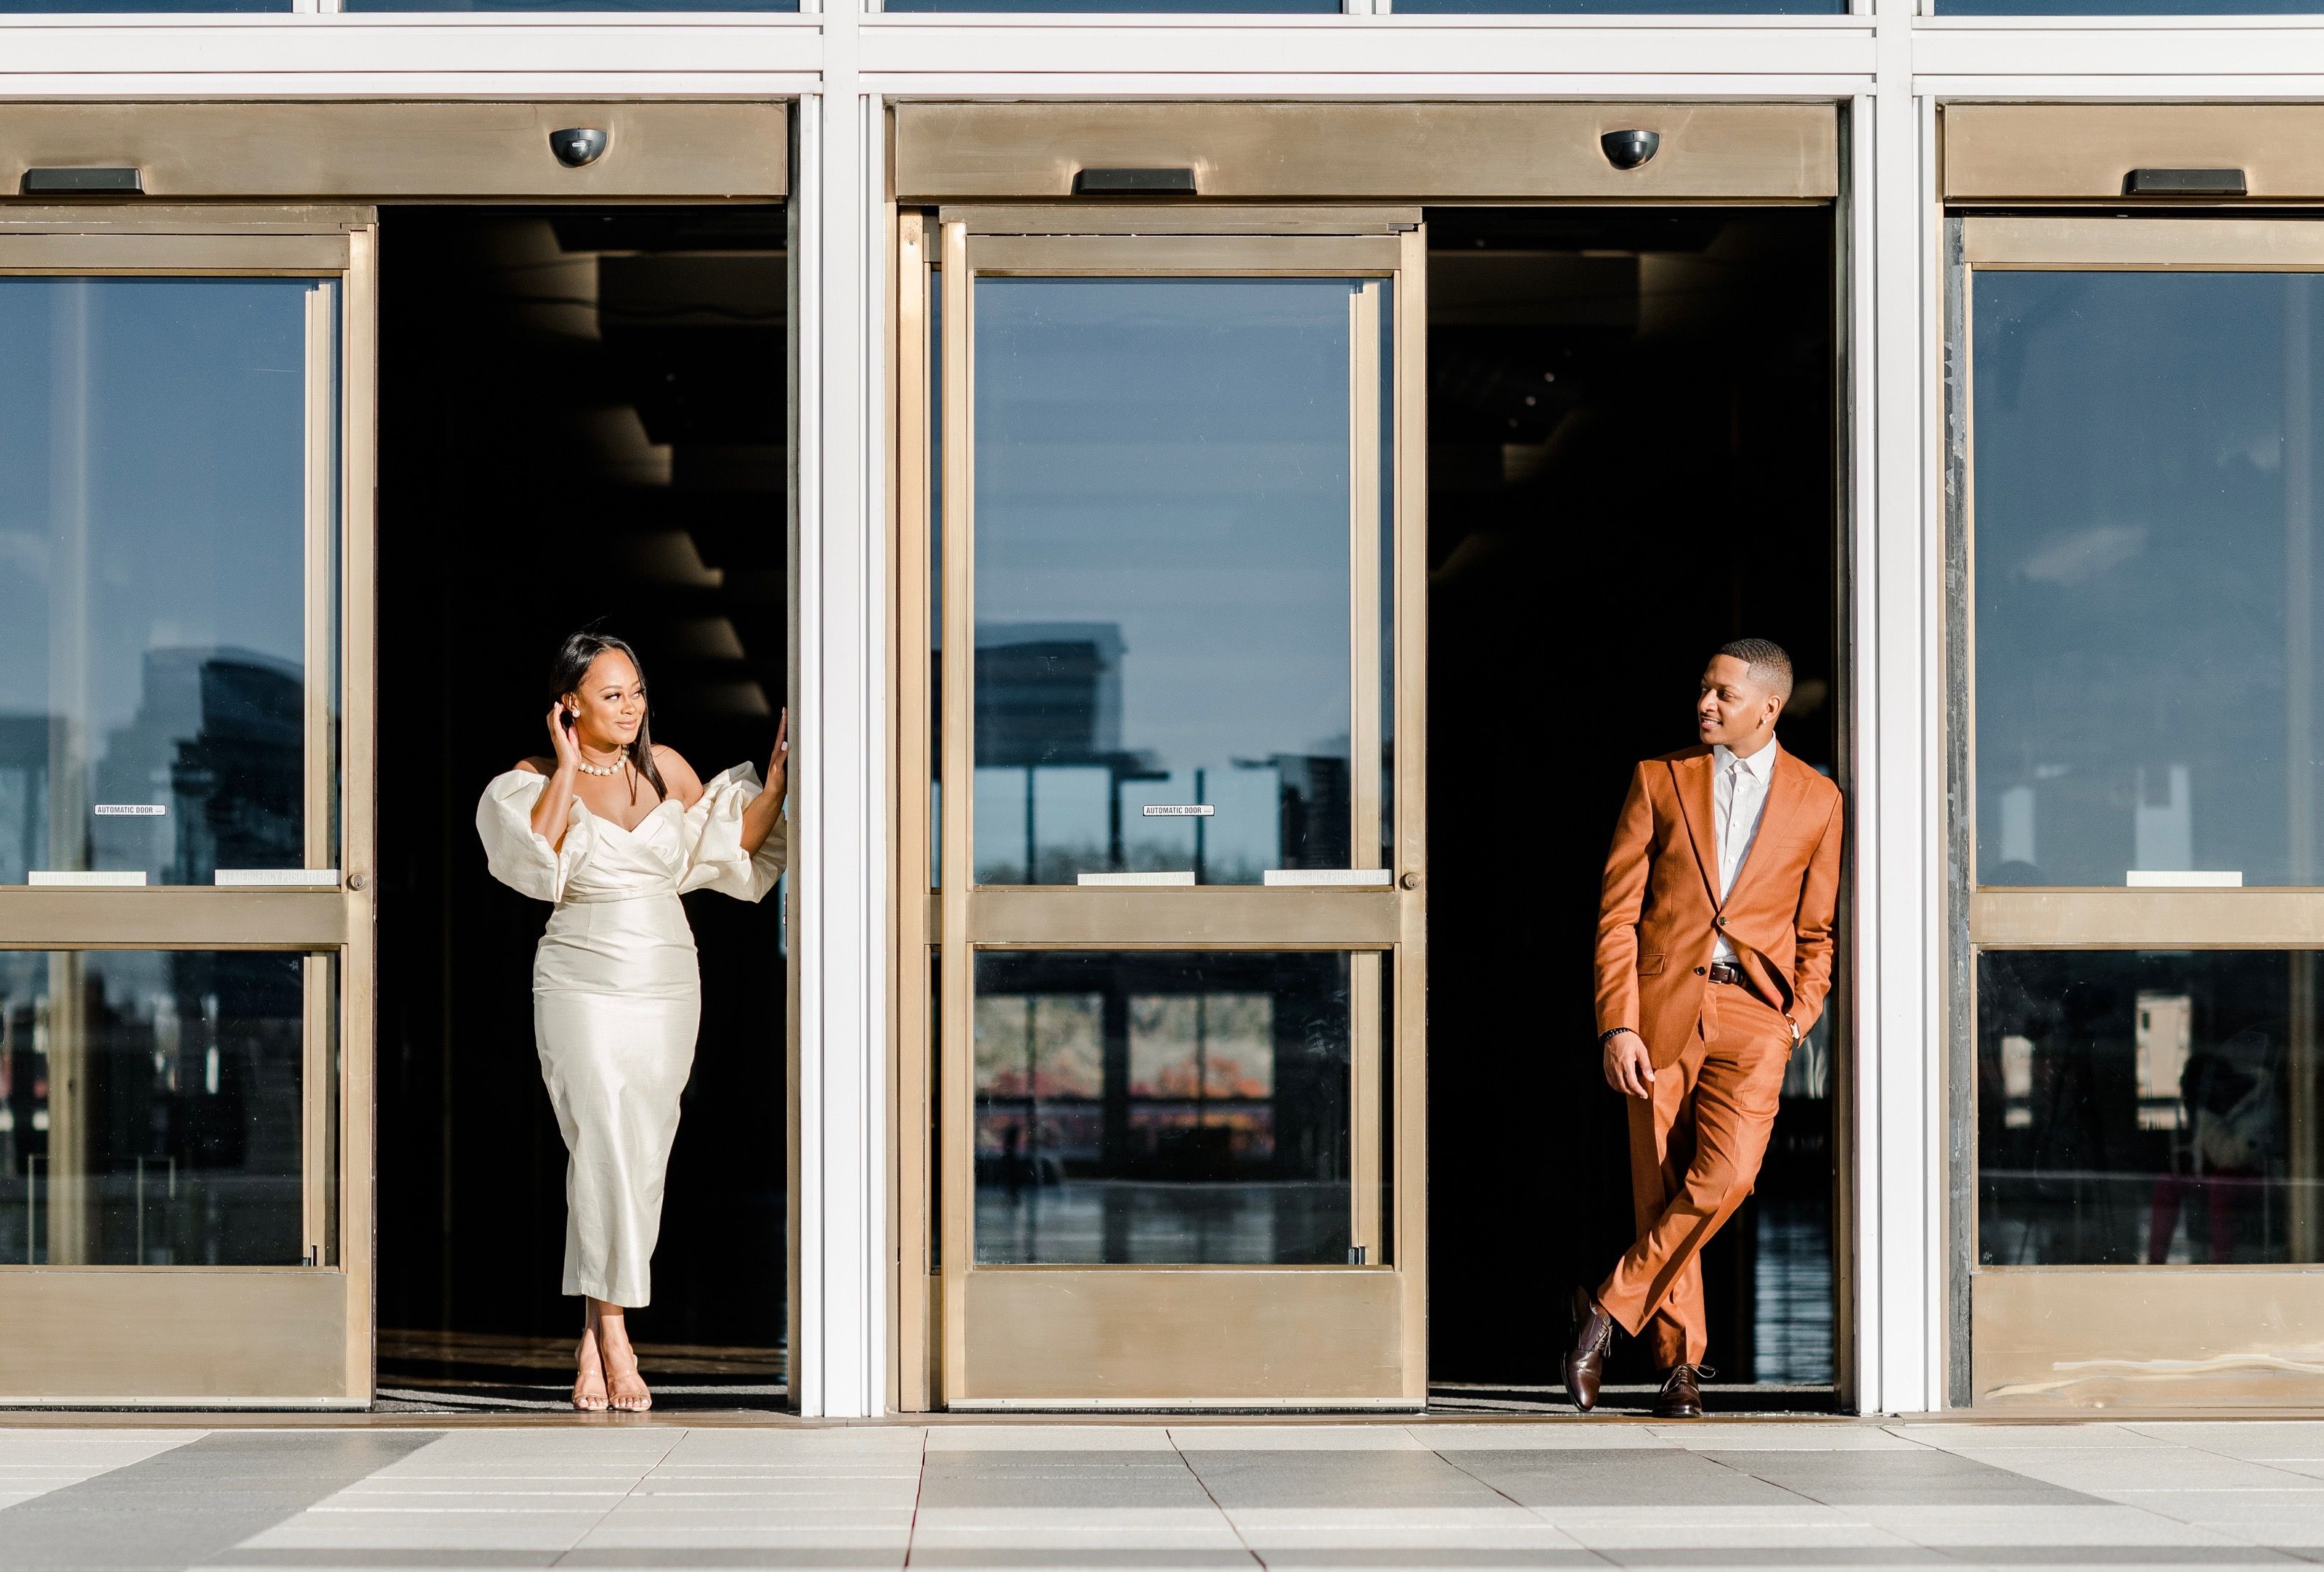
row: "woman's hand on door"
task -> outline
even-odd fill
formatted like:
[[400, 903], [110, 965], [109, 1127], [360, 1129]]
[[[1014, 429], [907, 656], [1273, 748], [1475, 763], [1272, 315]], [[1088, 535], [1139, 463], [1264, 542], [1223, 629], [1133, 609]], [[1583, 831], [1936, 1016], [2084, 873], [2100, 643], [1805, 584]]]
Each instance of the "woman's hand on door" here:
[[788, 759], [789, 749], [788, 738], [788, 707], [782, 712], [765, 777], [765, 792], [779, 804], [786, 802], [788, 792]]
[[784, 711], [769, 762], [763, 790], [754, 796], [744, 808], [742, 819], [742, 847], [754, 856], [773, 829], [784, 805], [788, 789], [788, 709]]

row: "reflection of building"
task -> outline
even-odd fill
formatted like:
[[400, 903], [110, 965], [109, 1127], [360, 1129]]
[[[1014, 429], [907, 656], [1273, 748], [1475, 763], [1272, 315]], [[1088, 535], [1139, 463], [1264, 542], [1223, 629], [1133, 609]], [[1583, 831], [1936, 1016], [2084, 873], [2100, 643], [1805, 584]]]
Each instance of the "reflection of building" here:
[[2304, 1176], [2294, 1162], [2293, 1125], [2310, 1116], [2298, 1105], [2293, 1041], [2315, 985], [2311, 955], [2228, 950], [2149, 950], [2062, 957], [2057, 952], [1998, 952], [1983, 958], [1978, 976], [1980, 1261], [1993, 1266], [2298, 1262], [2312, 1253], [2300, 1237]]
[[976, 763], [980, 767], [1117, 762], [1121, 749], [1121, 661], [1126, 649], [1117, 624], [1108, 623], [980, 624], [976, 653]]
[[979, 1259], [1162, 1260], [1200, 1236], [1211, 1260], [1252, 1263], [1343, 1262], [1347, 1246], [1350, 1170], [1348, 1096], [1352, 1023], [1347, 958], [1328, 954], [1034, 953], [980, 957], [975, 1050]]
[[2134, 817], [2134, 868], [2141, 870], [2189, 870], [2194, 867], [2190, 766], [2173, 763], [2165, 769], [2156, 771], [2152, 781], [2145, 766], [2136, 767]]
[[[179, 647], [145, 652], [137, 707], [126, 723], [112, 730], [90, 772], [85, 844], [51, 846], [51, 779], [69, 738], [48, 714], [0, 715], [0, 883], [23, 883], [31, 869], [142, 870], [155, 883], [207, 883], [217, 868], [298, 867], [303, 865], [304, 682], [299, 667], [273, 657], [235, 648]], [[99, 807], [162, 809], [144, 814], [93, 811]]]
[[50, 721], [44, 715], [0, 715], [0, 883], [23, 883], [29, 868], [44, 866], [48, 810], [46, 784], [50, 744]]
[[113, 731], [93, 776], [93, 802], [112, 805], [165, 804], [167, 817], [97, 816], [90, 821], [92, 866], [107, 869], [143, 869], [159, 883], [208, 883], [217, 867], [297, 867], [303, 864], [303, 680], [297, 666], [246, 649], [191, 647], [151, 650], [144, 654], [139, 706], [128, 724]]
[[19, 951], [0, 966], [0, 1264], [289, 1264], [301, 1254], [302, 958], [286, 954], [189, 951], [90, 957]]
[[1288, 868], [1333, 868], [1351, 866], [1351, 812], [1349, 761], [1340, 756], [1277, 754], [1271, 760], [1280, 777], [1280, 865]]
[[[982, 808], [979, 876], [996, 883], [1069, 883], [1084, 869], [1193, 868], [1201, 882], [1255, 883], [1266, 868], [1342, 868], [1351, 865], [1350, 766], [1343, 755], [1283, 753], [1258, 760], [1165, 759], [1122, 744], [1121, 677], [1126, 644], [1111, 623], [980, 624], [976, 662], [976, 744]], [[1148, 804], [1197, 804], [1212, 808], [1217, 818], [1139, 818]]]

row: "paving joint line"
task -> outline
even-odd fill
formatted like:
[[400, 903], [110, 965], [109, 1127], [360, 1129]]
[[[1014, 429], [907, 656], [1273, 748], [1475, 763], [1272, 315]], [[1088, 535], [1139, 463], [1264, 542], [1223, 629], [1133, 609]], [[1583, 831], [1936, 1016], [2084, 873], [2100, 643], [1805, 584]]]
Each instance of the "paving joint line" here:
[[925, 1492], [930, 1435], [929, 1429], [923, 1427], [920, 1432], [921, 1447], [915, 1482], [915, 1497], [908, 1527], [907, 1540], [902, 1566], [908, 1567], [912, 1564], [912, 1557], [916, 1547], [918, 1519]]
[[[597, 1520], [576, 1537], [575, 1542], [558, 1552], [548, 1565], [554, 1567], [565, 1565], [567, 1558], [581, 1547], [581, 1541], [585, 1540], [615, 1513], [622, 1504], [634, 1498], [638, 1488], [658, 1470], [690, 1433], [689, 1427], [672, 1427], [670, 1430], [671, 1438], [669, 1445], [638, 1476], [622, 1493], [620, 1499], [609, 1505]], [[660, 1427], [639, 1427], [642, 1429], [652, 1429]]]
[[[2318, 1558], [2293, 1548], [2271, 1545], [2235, 1530], [2165, 1513], [2157, 1509], [2134, 1502], [2118, 1501], [2112, 1496], [2099, 1496], [2108, 1504], [2121, 1506], [2175, 1526], [2223, 1534], [2249, 1547], [2292, 1556], [2311, 1562]], [[2119, 1421], [2107, 1424], [2104, 1428], [2227, 1461], [2273, 1468], [2273, 1465], [2257, 1460], [2239, 1458], [2209, 1447], [2151, 1434], [2143, 1425], [2176, 1422], [2168, 1420]], [[2302, 1480], [2324, 1489], [2324, 1480], [2294, 1474], [2291, 1470], [2274, 1469], [2289, 1478]], [[2137, 1493], [2127, 1487], [2114, 1486], [2117, 1493]], [[2024, 1478], [2034, 1478], [2012, 1467], [2010, 1472]]]
[[[2172, 1516], [2158, 1510], [2132, 1502], [2119, 1501], [2107, 1496], [2098, 1496], [2090, 1490], [2081, 1490], [2080, 1493], [2088, 1494], [2104, 1504], [2121, 1507], [2181, 1528], [2209, 1532], [2221, 1532], [2250, 1548], [2292, 1556], [2298, 1559], [2312, 1562], [2324, 1557], [2324, 1547], [2318, 1548], [2315, 1555], [2296, 1548], [2271, 1545], [2231, 1531], [2213, 1528], [2209, 1525]], [[2251, 1462], [2209, 1447], [2149, 1435], [2137, 1421], [2107, 1422], [2102, 1428], [2113, 1429], [2234, 1462]], [[1981, 1457], [1970, 1459], [2008, 1472], [2016, 1477], [2042, 1484], [2052, 1483], [2006, 1464], [1992, 1462]], [[2290, 1477], [2310, 1479], [2311, 1483], [2324, 1486], [2324, 1481], [2314, 1480], [2309, 1476], [2292, 1475], [2287, 1470], [2282, 1470]], [[1923, 1548], [1950, 1553], [1944, 1546], [1923, 1545]], [[1922, 1445], [1914, 1437], [1900, 1438]], [[1950, 1449], [1932, 1447], [1931, 1450], [1946, 1451]], [[1886, 1429], [1894, 1433], [1894, 1426], [1883, 1426]], [[1921, 1540], [1914, 1538], [1911, 1542], [1922, 1544]]]
[[2324, 1490], [2324, 1477], [2299, 1474], [2292, 1470], [2281, 1467], [2276, 1460], [2241, 1458], [2208, 1446], [2153, 1435], [2145, 1426], [2173, 1421], [2139, 1421], [2122, 1424], [2120, 1428], [2133, 1434], [2228, 1461], [2264, 1467], [2302, 1482], [2310, 1488]]
[[1262, 1570], [1268, 1567], [1265, 1558], [1248, 1540], [1239, 1525], [1218, 1500], [1198, 1470], [1194, 1468], [1176, 1439], [1174, 1427], [1165, 1426], [1164, 1432], [1174, 1454], [1193, 1478], [1233, 1534], [1239, 1546]]
[[[1428, 1452], [1464, 1476], [1469, 1477], [1559, 1534], [1606, 1565], [1618, 1567], [1627, 1565], [1616, 1560], [1599, 1547], [1586, 1544], [1553, 1520], [1543, 1516], [1539, 1510], [1526, 1505], [1455, 1461], [1438, 1447], [1427, 1447]], [[1674, 1443], [1661, 1441], [1662, 1449], [1674, 1451], [1684, 1450]]]

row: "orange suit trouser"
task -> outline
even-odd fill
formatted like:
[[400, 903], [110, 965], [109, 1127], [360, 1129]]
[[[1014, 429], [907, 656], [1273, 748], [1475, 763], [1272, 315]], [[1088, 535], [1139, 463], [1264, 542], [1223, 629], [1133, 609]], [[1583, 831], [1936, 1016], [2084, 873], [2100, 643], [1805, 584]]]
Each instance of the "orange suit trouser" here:
[[1703, 1363], [1708, 1339], [1700, 1252], [1753, 1190], [1773, 1124], [1793, 1039], [1785, 1018], [1740, 985], [1708, 984], [1700, 1022], [1676, 1062], [1655, 1071], [1649, 1098], [1628, 1098], [1632, 1178], [1638, 1238], [1596, 1291], [1600, 1303], [1628, 1332], [1645, 1337], [1659, 1368]]

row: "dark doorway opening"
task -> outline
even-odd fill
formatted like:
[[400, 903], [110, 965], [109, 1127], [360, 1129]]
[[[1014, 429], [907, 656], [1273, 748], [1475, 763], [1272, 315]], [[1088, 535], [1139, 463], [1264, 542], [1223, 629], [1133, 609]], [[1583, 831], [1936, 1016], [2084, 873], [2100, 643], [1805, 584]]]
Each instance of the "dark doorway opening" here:
[[[535, 1058], [530, 986], [532, 950], [549, 911], [491, 880], [475, 830], [475, 801], [488, 778], [545, 749], [543, 680], [557, 640], [600, 617], [644, 657], [655, 739], [675, 745], [704, 775], [744, 761], [763, 770], [788, 684], [788, 259], [781, 207], [590, 209], [394, 208], [382, 221], [380, 488], [379, 1383], [383, 1405], [564, 1407], [581, 1303], [560, 1295], [566, 1155]], [[783, 1406], [787, 1400], [786, 975], [779, 896], [757, 907], [700, 892], [686, 899], [703, 965], [702, 1030], [669, 1178], [651, 1303], [631, 1319], [659, 1407]]]
[[[1800, 679], [1781, 744], [1827, 773], [1837, 769], [1838, 569], [1834, 213], [1828, 207], [1738, 209], [1439, 209], [1429, 216], [1431, 1370], [1439, 1403], [1491, 1409], [1563, 1402], [1560, 1369], [1572, 1287], [1599, 1281], [1634, 1236], [1625, 1113], [1598, 1068], [1591, 971], [1599, 881], [1615, 816], [1635, 762], [1692, 744], [1692, 700], [1708, 653], [1733, 636], [1770, 636], [1792, 652]], [[1827, 1408], [1834, 1401], [1834, 1062], [1830, 1019], [1794, 1056], [1757, 1192], [1705, 1252], [1714, 1407]], [[1642, 1404], [1654, 1373], [1639, 1350], [1618, 1339], [1609, 1405]]]

